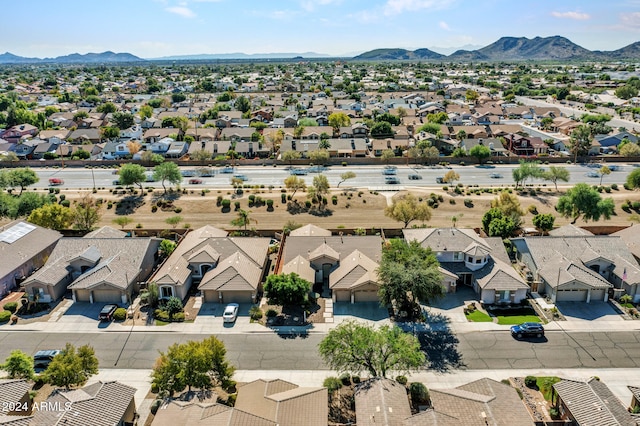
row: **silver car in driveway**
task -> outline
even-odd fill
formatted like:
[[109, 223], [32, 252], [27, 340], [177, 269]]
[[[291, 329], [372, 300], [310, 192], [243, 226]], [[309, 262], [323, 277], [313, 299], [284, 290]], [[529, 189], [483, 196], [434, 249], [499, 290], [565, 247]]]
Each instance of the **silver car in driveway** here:
[[226, 306], [222, 316], [223, 318], [223, 322], [228, 323], [232, 323], [236, 321], [238, 315], [239, 305], [240, 304], [235, 303], [231, 303]]

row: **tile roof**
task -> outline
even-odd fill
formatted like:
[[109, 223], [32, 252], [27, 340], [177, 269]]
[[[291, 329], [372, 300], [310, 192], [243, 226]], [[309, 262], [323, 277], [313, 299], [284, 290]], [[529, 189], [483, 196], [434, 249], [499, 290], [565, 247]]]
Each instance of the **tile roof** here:
[[381, 378], [375, 378], [363, 382], [357, 386], [354, 393], [356, 408], [356, 419], [358, 426], [392, 426], [401, 425], [403, 420], [411, 416], [411, 412], [406, 389], [404, 386], [393, 380]]
[[627, 246], [629, 250], [636, 258], [640, 259], [640, 228], [631, 226], [624, 229], [614, 233], [610, 235], [620, 237], [624, 241]]
[[257, 289], [260, 283], [263, 270], [262, 265], [258, 265], [247, 256], [238, 250], [230, 256], [220, 261], [215, 268], [207, 271], [198, 287], [199, 290], [252, 291]]
[[153, 422], [153, 426], [207, 426], [211, 425], [230, 426], [277, 426], [276, 422], [246, 412], [239, 409], [220, 404], [195, 403], [193, 402], [185, 403], [178, 401], [171, 401], [170, 403], [160, 407], [155, 416]]
[[593, 235], [591, 232], [584, 229], [576, 226], [572, 224], [568, 224], [552, 230], [549, 233], [550, 236], [580, 236]]
[[31, 426], [32, 416], [20, 416], [8, 415], [0, 414], [0, 425], [5, 426]]
[[290, 236], [286, 238], [282, 255], [284, 263], [286, 264], [299, 255], [309, 258], [312, 252], [325, 244], [339, 254], [339, 259], [342, 260], [357, 249], [367, 257], [376, 262], [380, 262], [382, 255], [382, 239], [378, 236], [352, 236]]
[[315, 249], [309, 253], [309, 261], [313, 261], [323, 257], [326, 257], [330, 259], [336, 260], [336, 261], [340, 259], [340, 253], [339, 253], [326, 243], [322, 244]]
[[10, 403], [14, 403], [19, 401], [30, 391], [32, 387], [26, 380], [18, 379], [11, 379], [7, 380], [0, 380], [0, 408], [3, 402]]
[[405, 241], [416, 240], [424, 247], [429, 247], [434, 251], [464, 252], [473, 242], [490, 250], [492, 248], [486, 242], [471, 229], [449, 228], [418, 228], [414, 229], [402, 229]]
[[311, 266], [309, 261], [302, 256], [298, 255], [282, 267], [282, 273], [285, 274], [295, 273], [304, 279], [312, 283], [315, 282], [315, 270]]
[[303, 226], [290, 232], [289, 236], [330, 236], [332, 235], [331, 231], [324, 229], [312, 224], [307, 225]]
[[83, 238], [125, 238], [127, 235], [127, 233], [109, 226], [103, 226], [103, 227], [88, 233]]
[[358, 250], [354, 250], [340, 262], [340, 266], [332, 272], [329, 278], [329, 287], [332, 289], [352, 289], [368, 283], [378, 283], [378, 276], [377, 271], [379, 264], [366, 256]]
[[[0, 240], [0, 258], [3, 260], [0, 263], [0, 277], [3, 277], [10, 273], [12, 273], [22, 265], [36, 256], [41, 252], [58, 241], [62, 236], [59, 232], [29, 224], [36, 228], [11, 243]], [[21, 224], [28, 224], [28, 222], [21, 220], [17, 220], [0, 227], [0, 233], [14, 229]]]
[[109, 382], [98, 382], [83, 388], [69, 391], [59, 390], [47, 399], [48, 403], [58, 403], [64, 407], [66, 403], [71, 403], [71, 407], [62, 411], [38, 411], [34, 413], [34, 420], [31, 426], [50, 426], [55, 424], [69, 426], [111, 426], [122, 421], [125, 414], [130, 405], [134, 400], [136, 389], [115, 381]]
[[578, 424], [585, 426], [637, 426], [636, 421], [605, 384], [592, 377], [589, 381], [584, 382], [569, 380], [563, 380], [553, 385], [560, 398]]

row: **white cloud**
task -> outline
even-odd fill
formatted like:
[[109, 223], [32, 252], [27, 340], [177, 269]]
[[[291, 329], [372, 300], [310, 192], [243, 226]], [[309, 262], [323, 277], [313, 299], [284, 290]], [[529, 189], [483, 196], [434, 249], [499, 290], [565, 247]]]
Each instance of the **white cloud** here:
[[194, 18], [197, 16], [196, 15], [192, 10], [187, 7], [183, 6], [175, 6], [173, 7], [169, 7], [165, 9], [167, 11], [171, 13], [173, 13], [186, 18]]
[[450, 28], [448, 24], [444, 21], [440, 21], [439, 23], [439, 27], [444, 30], [449, 31], [450, 31]]
[[631, 13], [625, 14], [620, 15], [621, 22], [624, 28], [631, 29], [640, 29], [640, 12], [635, 12]]
[[552, 14], [551, 15], [557, 18], [562, 18], [576, 20], [588, 20], [592, 17], [589, 14], [581, 12], [574, 11], [560, 12], [554, 11], [550, 13]]
[[447, 7], [452, 4], [456, 0], [388, 0], [384, 7], [384, 11], [385, 15], [393, 15], [400, 14], [406, 11], [416, 11], [424, 9], [442, 9]]
[[310, 12], [316, 9], [316, 6], [325, 6], [333, 4], [339, 4], [344, 0], [303, 0], [300, 4], [302, 8], [303, 9], [308, 12]]

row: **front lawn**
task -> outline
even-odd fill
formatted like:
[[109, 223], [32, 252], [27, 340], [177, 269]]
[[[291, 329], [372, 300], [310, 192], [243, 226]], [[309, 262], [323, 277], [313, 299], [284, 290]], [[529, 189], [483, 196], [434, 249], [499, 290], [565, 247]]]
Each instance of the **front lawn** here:
[[479, 310], [474, 311], [466, 314], [466, 318], [470, 321], [475, 322], [492, 322], [493, 320], [490, 316], [483, 312]]
[[498, 324], [505, 325], [517, 325], [526, 322], [535, 322], [539, 323], [541, 322], [540, 318], [536, 315], [534, 310], [529, 307], [521, 307], [523, 308], [507, 309], [493, 309], [491, 313], [498, 318]]
[[560, 382], [562, 380], [558, 377], [554, 376], [541, 376], [536, 378], [536, 383], [539, 390], [547, 401], [551, 402], [552, 388], [553, 384]]

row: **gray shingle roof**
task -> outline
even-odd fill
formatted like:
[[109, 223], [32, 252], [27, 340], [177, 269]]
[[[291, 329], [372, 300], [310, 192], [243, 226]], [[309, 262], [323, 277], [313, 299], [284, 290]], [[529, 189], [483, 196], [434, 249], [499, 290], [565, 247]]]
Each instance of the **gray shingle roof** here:
[[357, 386], [354, 393], [356, 406], [356, 421], [359, 426], [392, 426], [401, 425], [403, 420], [411, 416], [411, 412], [406, 389], [404, 386], [393, 380], [381, 378], [376, 378], [365, 381]]
[[254, 415], [238, 409], [219, 404], [186, 403], [182, 403], [178, 401], [172, 401], [167, 405], [160, 408], [156, 414], [153, 421], [154, 426], [208, 426], [212, 425], [237, 426], [277, 426], [276, 422]]
[[563, 380], [553, 385], [554, 388], [573, 417], [580, 426], [636, 426], [635, 420], [605, 384], [594, 378], [586, 382], [582, 382], [570, 380]]
[[331, 231], [324, 229], [312, 224], [308, 224], [290, 232], [290, 236], [330, 236], [332, 235]]
[[325, 244], [339, 254], [339, 257], [341, 261], [355, 250], [359, 250], [365, 256], [376, 262], [380, 262], [382, 254], [382, 239], [378, 236], [288, 236], [285, 241], [283, 252], [284, 263], [286, 264], [299, 255], [309, 258], [309, 254], [324, 244]]
[[11, 379], [7, 380], [0, 380], [0, 408], [3, 402], [6, 403], [15, 403], [19, 401], [30, 391], [32, 387], [26, 380], [18, 379]]
[[121, 231], [109, 226], [104, 226], [100, 228], [85, 235], [84, 238], [125, 238], [128, 233]]
[[370, 283], [378, 284], [378, 277], [377, 270], [380, 265], [363, 254], [359, 250], [355, 250], [347, 256], [341, 261], [340, 265], [336, 270], [332, 272], [329, 278], [329, 287], [332, 289], [352, 289]]

